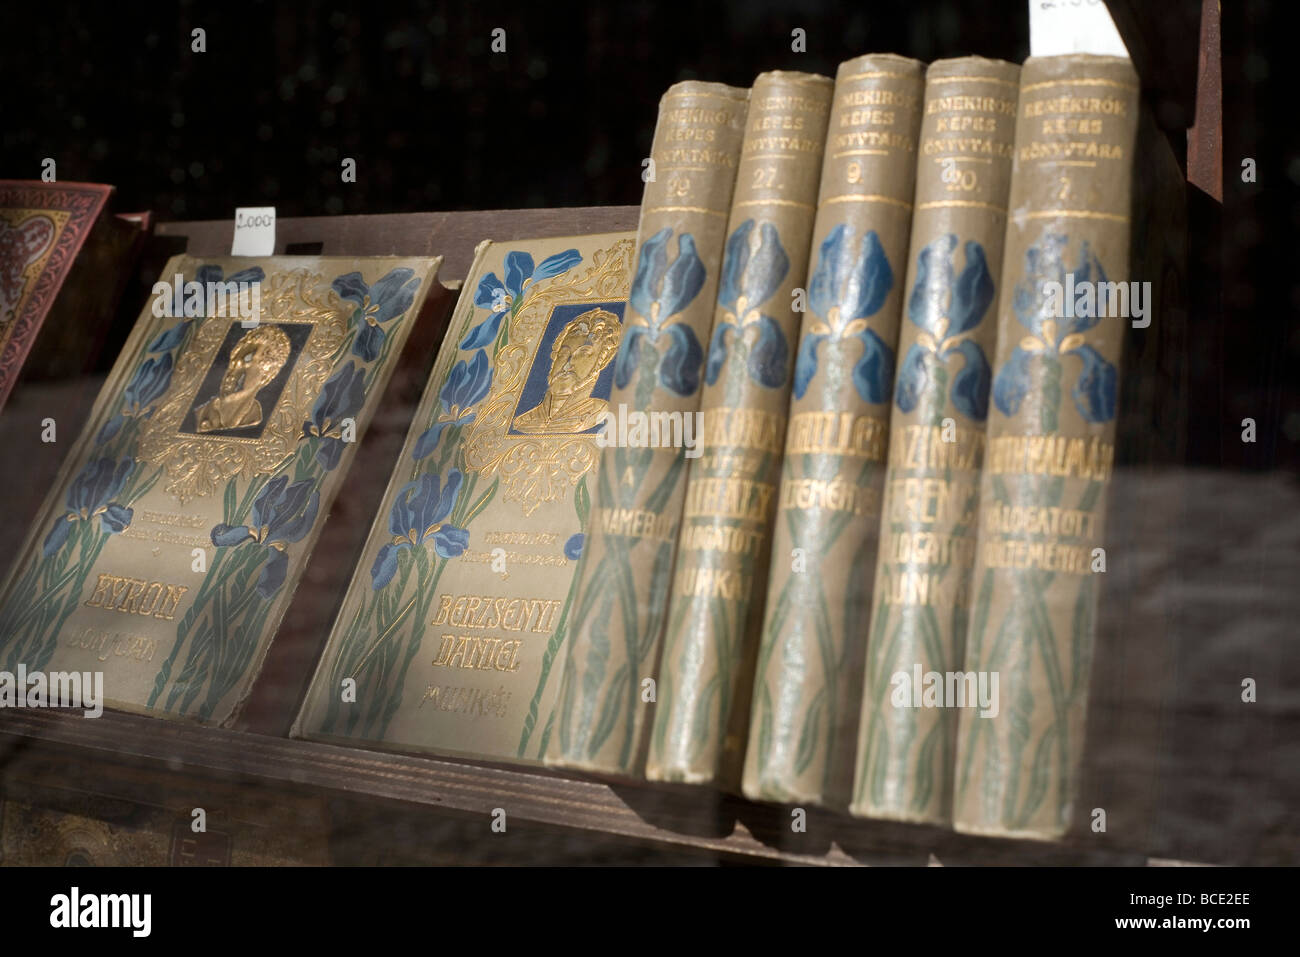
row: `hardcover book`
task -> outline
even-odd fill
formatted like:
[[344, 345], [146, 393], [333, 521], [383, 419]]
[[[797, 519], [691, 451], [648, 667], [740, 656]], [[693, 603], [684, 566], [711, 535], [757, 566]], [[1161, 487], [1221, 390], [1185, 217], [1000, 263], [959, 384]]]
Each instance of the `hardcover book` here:
[[0, 592], [0, 666], [11, 673], [53, 670], [103, 675], [103, 703], [120, 709], [221, 725], [234, 718], [283, 615], [341, 481], [436, 273], [439, 259], [299, 257], [196, 259], [181, 255], [170, 260], [134, 328]]
[[965, 832], [1046, 839], [1057, 839], [1069, 828], [1082, 745], [1099, 589], [1105, 569], [1105, 506], [1114, 466], [1119, 360], [1128, 320], [1118, 305], [1120, 286], [1128, 303], [1130, 204], [1139, 96], [1138, 77], [1127, 58], [1083, 54], [1029, 58], [1022, 69], [998, 318], [998, 345], [991, 393], [965, 672], [999, 677], [998, 707], [961, 709], [954, 774], [954, 827]]
[[634, 773], [642, 760], [650, 701], [644, 682], [655, 674], [685, 488], [686, 464], [699, 453], [699, 411], [705, 344], [710, 333], [729, 210], [750, 91], [692, 80], [674, 86], [662, 97], [652, 156], [656, 173], [645, 189], [638, 238], [638, 256], [610, 402], [611, 414], [594, 494], [556, 712], [555, 732], [541, 735], [549, 741], [545, 763], [607, 773]]
[[[108, 202], [114, 188], [101, 184], [0, 181], [0, 408], [4, 404], [54, 302], [77, 257]], [[79, 331], [84, 338], [98, 335], [98, 329], [88, 328]]]
[[889, 455], [876, 570], [852, 812], [859, 815], [940, 824], [951, 820], [951, 771], [957, 724], [954, 707], [925, 707], [925, 688], [913, 688], [916, 676], [943, 676], [960, 670], [969, 615], [971, 570], [974, 562], [979, 490], [997, 325], [996, 306], [1006, 223], [1020, 67], [1003, 61], [969, 57], [933, 62], [927, 72], [914, 216], [903, 293], [906, 298], [898, 349], [900, 364], [892, 400]]
[[634, 233], [481, 244], [464, 286], [423, 399], [293, 732], [300, 736], [413, 750], [536, 761], [540, 743], [532, 739], [550, 714], [559, 680], [561, 638], [565, 633], [592, 498], [590, 484], [599, 453], [596, 439], [605, 422], [632, 275]]
[[862, 681], [862, 665], [878, 529], [902, 291], [901, 280], [910, 227], [925, 66], [920, 61], [882, 53], [848, 60], [838, 68], [813, 235], [807, 305], [800, 328], [773, 539], [768, 598], [756, 670], [743, 786], [750, 798], [843, 806], [848, 802]]
[[795, 294], [804, 287], [833, 82], [822, 75], [779, 71], [760, 74], [752, 89], [705, 367], [702, 455], [690, 464], [657, 691], [657, 704], [646, 773], [649, 779], [738, 786], [747, 730], [752, 674], [764, 604], [771, 530], [784, 440], [793, 362], [791, 345], [800, 327]]

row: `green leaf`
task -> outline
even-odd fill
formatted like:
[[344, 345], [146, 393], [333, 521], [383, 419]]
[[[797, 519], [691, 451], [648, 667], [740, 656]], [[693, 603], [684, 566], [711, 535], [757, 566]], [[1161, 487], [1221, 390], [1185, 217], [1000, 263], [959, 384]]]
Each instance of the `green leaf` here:
[[822, 713], [824, 709], [826, 690], [823, 686], [814, 698], [809, 708], [797, 746], [795, 762], [795, 773], [801, 775], [807, 770], [817, 752]]

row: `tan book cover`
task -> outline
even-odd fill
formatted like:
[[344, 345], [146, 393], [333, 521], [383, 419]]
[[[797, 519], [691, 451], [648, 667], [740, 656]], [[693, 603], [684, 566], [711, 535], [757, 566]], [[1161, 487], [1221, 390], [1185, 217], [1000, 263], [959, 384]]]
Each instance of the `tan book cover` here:
[[800, 328], [795, 293], [804, 288], [833, 83], [829, 78], [805, 73], [769, 72], [756, 78], [751, 97], [705, 369], [702, 455], [690, 465], [657, 692], [658, 698], [646, 774], [649, 779], [738, 786], [747, 728], [751, 678], [762, 615], [770, 540], [793, 366], [792, 343]]
[[684, 495], [687, 463], [699, 453], [701, 387], [731, 201], [750, 91], [691, 80], [672, 86], [661, 100], [639, 227], [637, 259], [603, 441], [605, 445], [598, 471], [553, 728], [540, 737], [547, 764], [608, 773], [634, 774], [643, 760], [648, 714], [654, 700], [654, 682]]
[[981, 491], [978, 541], [972, 582], [974, 593], [963, 671], [989, 683], [997, 676], [997, 705], [986, 709], [961, 708], [954, 773], [954, 825], [959, 831], [1045, 839], [1059, 838], [1070, 826], [1082, 743], [1099, 591], [1105, 573], [1105, 496], [1113, 471], [1120, 352], [1129, 323], [1117, 301], [1121, 285], [1128, 303], [1130, 204], [1139, 93], [1137, 75], [1127, 58], [1079, 54], [1028, 59], [1022, 69], [1011, 188], [998, 311], [998, 340]]
[[862, 683], [862, 664], [871, 599], [870, 574], [875, 555], [908, 237], [911, 226], [925, 67], [917, 60], [885, 54], [856, 57], [839, 66], [824, 156], [807, 291], [807, 310], [802, 317], [774, 530], [766, 610], [757, 662], [743, 784], [750, 798], [843, 807], [848, 801]]
[[274, 257], [197, 259], [181, 256], [170, 259], [78, 437], [59, 438], [56, 422], [48, 425], [51, 442], [72, 440], [58, 479], [0, 591], [0, 671], [36, 680], [47, 672], [78, 673], [102, 687], [102, 705], [219, 725], [233, 719], [267, 651], [342, 480], [441, 261], [427, 258]]
[[929, 707], [912, 692], [918, 677], [960, 671], [969, 615], [971, 570], [974, 562], [980, 478], [997, 330], [996, 311], [1011, 173], [1020, 67], [1003, 61], [968, 57], [934, 62], [927, 71], [914, 215], [903, 292], [905, 303], [898, 346], [899, 364], [890, 423], [890, 444], [870, 625], [852, 812], [859, 815], [942, 824], [951, 820], [951, 772], [958, 713], [951, 707]]
[[591, 504], [591, 474], [600, 456], [596, 438], [604, 424], [632, 275], [634, 233], [482, 243], [462, 291], [425, 393], [293, 731], [297, 736], [419, 751], [538, 761], [534, 737], [551, 713], [562, 663], [561, 649]]

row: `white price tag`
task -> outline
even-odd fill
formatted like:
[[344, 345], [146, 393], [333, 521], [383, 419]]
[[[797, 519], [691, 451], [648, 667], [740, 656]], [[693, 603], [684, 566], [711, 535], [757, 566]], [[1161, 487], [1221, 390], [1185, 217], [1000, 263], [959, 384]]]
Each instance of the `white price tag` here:
[[276, 212], [275, 207], [242, 207], [236, 209], [234, 231], [231, 252], [231, 256], [269, 256], [274, 253], [275, 243], [275, 226]]
[[1127, 50], [1103, 0], [1029, 0], [1030, 50], [1032, 56], [1051, 56], [1080, 53], [1129, 57]]

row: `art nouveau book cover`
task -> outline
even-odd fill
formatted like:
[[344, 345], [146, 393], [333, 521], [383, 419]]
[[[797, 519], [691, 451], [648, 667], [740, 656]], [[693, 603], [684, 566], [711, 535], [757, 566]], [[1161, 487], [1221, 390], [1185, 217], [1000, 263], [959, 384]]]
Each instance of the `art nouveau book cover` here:
[[262, 661], [342, 479], [437, 271], [437, 258], [199, 258], [171, 258], [133, 330], [0, 592], [0, 670], [102, 672], [104, 704], [126, 710], [221, 724], [233, 718]]
[[632, 275], [634, 233], [481, 244], [460, 297], [438, 360], [294, 730], [295, 735], [415, 750], [533, 760], [543, 747], [560, 674], [560, 653], [590, 506], [593, 477]]
[[0, 181], [0, 408], [5, 403], [39, 331], [76, 258], [114, 189], [104, 184]]

